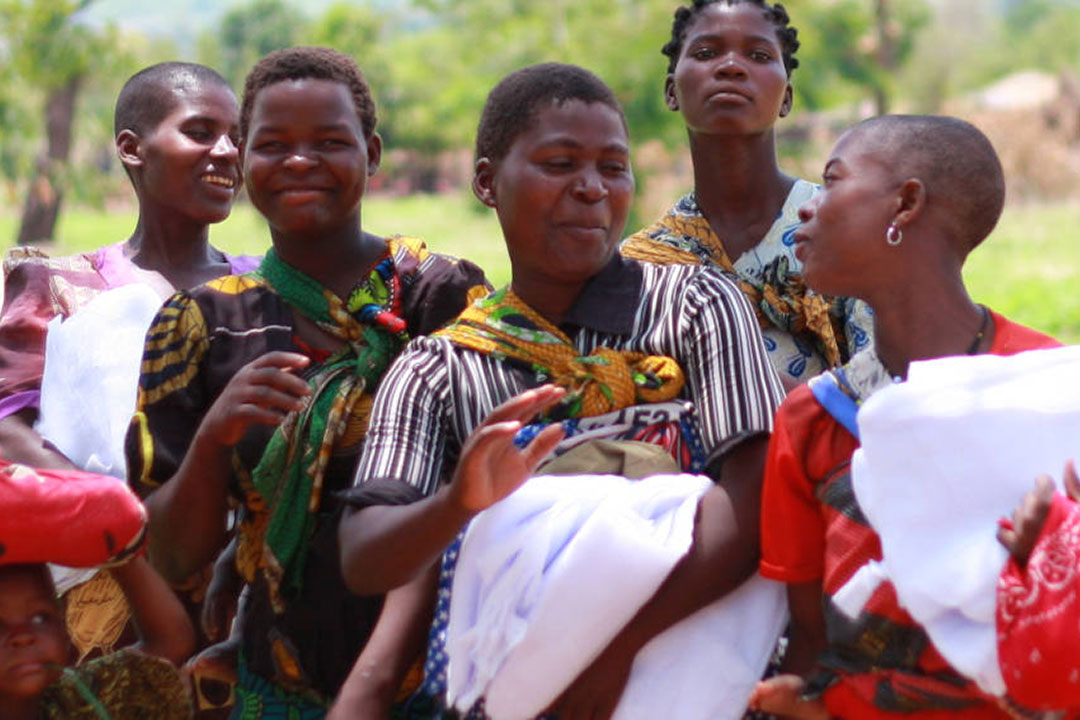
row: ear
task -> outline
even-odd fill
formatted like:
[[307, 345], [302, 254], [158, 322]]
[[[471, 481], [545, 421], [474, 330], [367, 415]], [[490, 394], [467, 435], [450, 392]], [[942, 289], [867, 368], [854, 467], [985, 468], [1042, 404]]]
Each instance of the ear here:
[[118, 157], [124, 166], [130, 169], [143, 166], [143, 160], [141, 154], [140, 138], [131, 129], [124, 129], [116, 136], [115, 143]]
[[792, 110], [793, 106], [793, 87], [789, 82], [786, 87], [783, 101], [779, 113], [779, 117], [783, 118], [788, 116]]
[[675, 91], [675, 86], [673, 74], [670, 73], [665, 77], [664, 92], [665, 103], [669, 110], [676, 112], [680, 109], [677, 97]]
[[377, 132], [373, 132], [366, 140], [368, 161], [367, 164], [367, 173], [369, 177], [375, 174], [381, 162], [382, 146], [381, 136]]
[[927, 198], [925, 185], [918, 178], [912, 178], [907, 180], [901, 185], [896, 197], [896, 211], [892, 222], [902, 229], [916, 220], [925, 211]]
[[481, 157], [476, 161], [472, 183], [472, 187], [474, 194], [484, 205], [494, 208], [496, 204], [495, 183], [495, 165], [489, 158]]

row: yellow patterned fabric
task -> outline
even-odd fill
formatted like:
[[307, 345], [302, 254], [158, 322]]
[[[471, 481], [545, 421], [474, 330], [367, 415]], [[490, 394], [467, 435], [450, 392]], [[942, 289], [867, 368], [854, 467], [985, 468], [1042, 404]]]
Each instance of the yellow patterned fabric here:
[[638, 404], [662, 402], [677, 397], [685, 382], [682, 370], [673, 358], [620, 351], [600, 346], [587, 355], [579, 355], [568, 336], [530, 307], [508, 287], [476, 301], [460, 315], [454, 323], [435, 335], [446, 337], [459, 346], [522, 364], [570, 391], [560, 410], [570, 417], [591, 417]]
[[[623, 256], [645, 262], [660, 264], [707, 264], [732, 274], [754, 309], [762, 329], [775, 327], [795, 335], [808, 334], [829, 366], [837, 366], [850, 355], [840, 350], [846, 346], [841, 319], [834, 300], [809, 291], [800, 273], [794, 271], [790, 257], [780, 253], [766, 264], [759, 276], [752, 279], [738, 269], [724, 247], [723, 243], [697, 205], [695, 196], [691, 194], [684, 198], [660, 220], [626, 239], [619, 250]], [[797, 218], [782, 217], [778, 221], [776, 230], [782, 237], [777, 239], [776, 245], [792, 245], [790, 235], [798, 224]], [[809, 183], [799, 183], [794, 191], [809, 191]]]
[[68, 633], [79, 655], [78, 662], [82, 662], [88, 655], [98, 649], [105, 656], [113, 651], [131, 615], [131, 611], [121, 588], [109, 572], [99, 571], [89, 580], [74, 587], [64, 595], [65, 617]]

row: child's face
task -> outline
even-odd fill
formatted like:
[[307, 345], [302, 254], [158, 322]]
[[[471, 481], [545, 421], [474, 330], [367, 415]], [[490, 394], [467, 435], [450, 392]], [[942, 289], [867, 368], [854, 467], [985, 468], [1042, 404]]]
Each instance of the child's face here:
[[495, 164], [479, 161], [474, 186], [479, 198], [496, 209], [512, 262], [515, 281], [546, 279], [558, 284], [584, 281], [600, 272], [614, 255], [624, 227], [635, 187], [629, 161], [629, 142], [621, 113], [603, 103], [572, 100], [538, 110], [532, 126], [515, 139], [506, 156]]
[[381, 154], [381, 144], [377, 133], [366, 138], [350, 91], [344, 84], [321, 79], [304, 79], [276, 83], [259, 90], [254, 102], [248, 132], [243, 151], [244, 176], [251, 201], [267, 219], [272, 229], [287, 236], [304, 236], [327, 233], [356, 222], [367, 179], [376, 170]]
[[70, 645], [65, 629], [63, 616], [50, 582], [46, 579], [44, 567], [39, 566], [0, 567], [0, 696], [27, 698], [39, 695], [54, 681], [67, 661]]

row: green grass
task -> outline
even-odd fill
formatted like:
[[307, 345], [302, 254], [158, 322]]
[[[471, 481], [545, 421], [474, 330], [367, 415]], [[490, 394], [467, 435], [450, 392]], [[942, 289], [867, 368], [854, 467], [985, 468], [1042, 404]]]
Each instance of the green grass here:
[[[1068, 343], [1080, 343], [1080, 248], [1077, 228], [1080, 223], [1080, 209], [1072, 204], [1010, 206], [993, 236], [970, 257], [964, 275], [973, 297], [1015, 320], [1051, 334]], [[439, 196], [371, 197], [364, 201], [364, 228], [380, 234], [401, 233], [421, 237], [435, 250], [471, 259], [483, 266], [496, 286], [509, 281], [509, 264], [493, 212], [479, 205], [469, 194]], [[75, 209], [64, 212], [58, 229], [56, 253], [86, 250], [124, 238], [135, 224], [133, 212], [104, 213]], [[216, 245], [234, 253], [262, 254], [269, 243], [266, 226], [249, 205], [240, 205], [226, 222], [213, 228], [211, 238]], [[0, 249], [10, 246], [16, 230], [16, 211], [0, 209]]]

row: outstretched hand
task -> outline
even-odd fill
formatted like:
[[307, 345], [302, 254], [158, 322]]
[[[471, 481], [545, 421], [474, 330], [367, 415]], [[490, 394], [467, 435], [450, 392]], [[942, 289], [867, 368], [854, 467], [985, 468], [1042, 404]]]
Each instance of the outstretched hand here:
[[496, 407], [473, 432], [465, 443], [448, 490], [456, 506], [469, 513], [480, 512], [512, 493], [529, 477], [563, 437], [561, 423], [555, 423], [541, 431], [525, 449], [518, 449], [513, 442], [515, 435], [525, 423], [555, 404], [566, 394], [564, 389], [551, 385], [546, 385], [518, 395]]
[[[1020, 504], [1013, 512], [1011, 521], [1002, 519], [997, 535], [998, 540], [1010, 553], [1019, 565], [1025, 565], [1038, 539], [1046, 520], [1053, 500], [1054, 486], [1052, 479], [1045, 474], [1036, 478], [1035, 489], [1025, 495]], [[1063, 475], [1064, 486], [1067, 496], [1075, 502], [1080, 502], [1080, 482], [1074, 461], [1070, 460], [1066, 464]]]
[[288, 413], [302, 409], [304, 400], [311, 392], [308, 384], [293, 372], [307, 367], [310, 358], [298, 353], [275, 351], [261, 356], [241, 368], [228, 383], [206, 414], [200, 428], [200, 435], [223, 447], [230, 447], [238, 443], [251, 424], [257, 423], [275, 426], [280, 424]]

